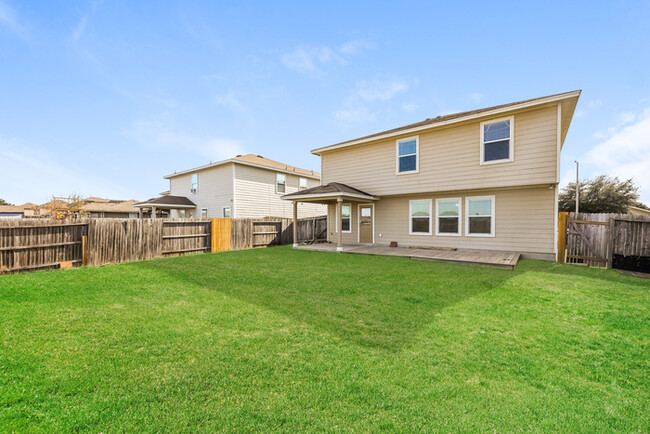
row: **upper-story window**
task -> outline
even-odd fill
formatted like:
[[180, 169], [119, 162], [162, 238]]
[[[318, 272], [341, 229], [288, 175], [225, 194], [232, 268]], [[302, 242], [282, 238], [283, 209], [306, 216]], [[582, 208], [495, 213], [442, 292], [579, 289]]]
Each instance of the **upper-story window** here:
[[191, 175], [191, 192], [193, 193], [197, 193], [198, 191], [198, 175], [199, 174], [195, 173]]
[[513, 161], [514, 139], [513, 141], [514, 121], [514, 116], [480, 123], [481, 153], [481, 164], [488, 164]]
[[276, 173], [276, 193], [280, 194], [284, 194], [286, 191], [286, 176], [287, 175], [278, 173], [277, 175]]
[[307, 179], [301, 177], [299, 180], [299, 191], [307, 189]]
[[397, 156], [396, 173], [398, 174], [417, 173], [419, 169], [419, 136], [397, 140]]

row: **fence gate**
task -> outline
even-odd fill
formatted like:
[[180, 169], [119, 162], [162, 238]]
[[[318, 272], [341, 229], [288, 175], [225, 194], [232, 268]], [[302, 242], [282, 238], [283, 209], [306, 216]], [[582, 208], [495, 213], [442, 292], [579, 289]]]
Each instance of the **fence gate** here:
[[581, 264], [592, 266], [606, 267], [608, 263], [609, 221], [594, 221], [575, 217], [573, 212], [566, 221], [567, 226], [566, 239], [566, 263]]
[[231, 233], [232, 223], [230, 218], [212, 218], [212, 230], [211, 251], [216, 252], [227, 251], [231, 249]]

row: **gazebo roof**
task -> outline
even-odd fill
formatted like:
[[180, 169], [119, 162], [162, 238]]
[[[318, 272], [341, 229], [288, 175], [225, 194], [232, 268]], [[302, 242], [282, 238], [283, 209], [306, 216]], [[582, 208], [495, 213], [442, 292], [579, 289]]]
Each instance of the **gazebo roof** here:
[[336, 199], [340, 197], [350, 199], [373, 201], [379, 199], [375, 196], [342, 183], [332, 182], [325, 185], [318, 186], [292, 193], [287, 194], [282, 197], [282, 199], [295, 201], [315, 201]]

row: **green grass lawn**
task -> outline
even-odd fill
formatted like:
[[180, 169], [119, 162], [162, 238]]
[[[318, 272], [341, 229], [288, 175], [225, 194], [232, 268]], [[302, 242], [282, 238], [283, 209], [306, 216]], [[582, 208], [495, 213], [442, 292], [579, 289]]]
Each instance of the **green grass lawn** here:
[[524, 260], [513, 271], [384, 257], [299, 251], [282, 247], [175, 258], [104, 267], [0, 276], [0, 431], [87, 431], [98, 432], [189, 431], [521, 431], [650, 431], [650, 281], [605, 270]]

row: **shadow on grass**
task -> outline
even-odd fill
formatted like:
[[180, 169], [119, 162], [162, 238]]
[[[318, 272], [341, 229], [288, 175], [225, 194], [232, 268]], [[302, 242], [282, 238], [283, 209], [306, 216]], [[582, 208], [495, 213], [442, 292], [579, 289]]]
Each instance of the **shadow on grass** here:
[[500, 285], [516, 275], [516, 271], [418, 261], [402, 258], [299, 251], [284, 247], [201, 255], [138, 263], [131, 266], [157, 270], [167, 274], [177, 281], [179, 286], [190, 284], [204, 287], [276, 312], [363, 347], [388, 351], [397, 351], [411, 341], [418, 331], [431, 322], [436, 314], [445, 308]]

